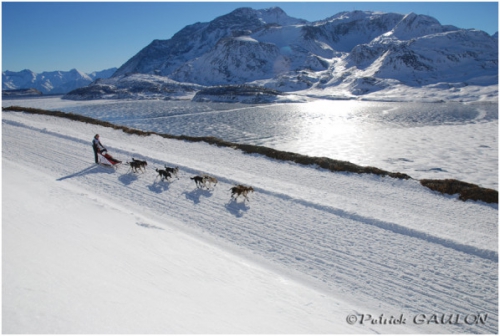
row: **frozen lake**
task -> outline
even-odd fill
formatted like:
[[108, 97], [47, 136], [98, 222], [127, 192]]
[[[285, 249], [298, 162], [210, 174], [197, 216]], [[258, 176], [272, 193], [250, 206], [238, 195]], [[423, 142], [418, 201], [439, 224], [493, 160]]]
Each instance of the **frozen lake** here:
[[[391, 171], [405, 173], [415, 178], [453, 178], [498, 190], [498, 104], [488, 103], [406, 103], [318, 100], [307, 103], [260, 105], [208, 103], [197, 103], [186, 101], [72, 101], [62, 100], [58, 97], [3, 99], [3, 107], [14, 105], [71, 112], [139, 129], [177, 135], [204, 136], [213, 136], [232, 142], [260, 145], [313, 156], [323, 156], [367, 166], [372, 166]], [[102, 134], [102, 141], [106, 144], [106, 135]], [[94, 135], [89, 134], [89, 143]]]

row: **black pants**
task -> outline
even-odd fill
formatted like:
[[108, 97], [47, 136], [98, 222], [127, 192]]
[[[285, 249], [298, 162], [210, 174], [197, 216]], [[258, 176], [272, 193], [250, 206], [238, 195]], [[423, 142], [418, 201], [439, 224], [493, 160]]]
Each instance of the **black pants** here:
[[95, 163], [98, 163], [98, 153], [96, 149], [94, 147], [94, 151]]

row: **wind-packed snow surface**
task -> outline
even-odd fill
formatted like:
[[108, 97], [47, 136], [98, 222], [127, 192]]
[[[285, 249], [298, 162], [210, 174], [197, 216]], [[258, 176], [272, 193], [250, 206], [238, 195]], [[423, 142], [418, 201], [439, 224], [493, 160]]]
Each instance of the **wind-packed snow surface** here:
[[[3, 197], [3, 333], [445, 333], [498, 333], [498, 206], [475, 202], [465, 202], [426, 189], [415, 180], [400, 180], [376, 176], [336, 173], [241, 153], [234, 149], [165, 139], [158, 136], [141, 137], [106, 128], [51, 117], [7, 112], [2, 117]], [[126, 162], [134, 157], [149, 162], [145, 173], [132, 173], [123, 165], [116, 170], [93, 164], [91, 140], [96, 132], [113, 156]], [[229, 188], [236, 183], [251, 185], [255, 190], [248, 201], [230, 199]], [[197, 189], [190, 177], [203, 173], [216, 177], [220, 182], [211, 190]], [[165, 165], [180, 167], [179, 178], [168, 182], [158, 180], [155, 170]]]

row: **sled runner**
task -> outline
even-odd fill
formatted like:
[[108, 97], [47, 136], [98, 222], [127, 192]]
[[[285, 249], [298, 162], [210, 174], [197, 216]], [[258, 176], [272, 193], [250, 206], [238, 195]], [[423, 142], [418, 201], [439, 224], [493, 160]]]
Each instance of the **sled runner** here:
[[102, 165], [113, 167], [115, 167], [122, 162], [114, 158], [109, 154], [105, 151], [102, 152], [98, 153], [98, 163]]

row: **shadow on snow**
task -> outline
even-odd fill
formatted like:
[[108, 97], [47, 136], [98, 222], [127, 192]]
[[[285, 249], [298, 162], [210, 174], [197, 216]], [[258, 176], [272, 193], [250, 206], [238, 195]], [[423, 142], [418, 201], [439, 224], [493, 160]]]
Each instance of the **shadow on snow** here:
[[68, 179], [91, 174], [114, 174], [116, 170], [112, 167], [107, 167], [100, 165], [96, 165], [94, 164], [76, 173], [71, 174], [57, 179], [57, 181], [62, 181]]
[[189, 192], [183, 192], [183, 195], [189, 200], [193, 201], [194, 204], [196, 204], [200, 203], [200, 197], [202, 196], [207, 197], [207, 198], [212, 196], [212, 192], [210, 190], [206, 190], [197, 188]]
[[232, 214], [236, 217], [241, 217], [251, 208], [245, 203], [247, 202], [238, 202], [234, 199], [232, 199], [227, 203], [225, 204], [225, 208]]

